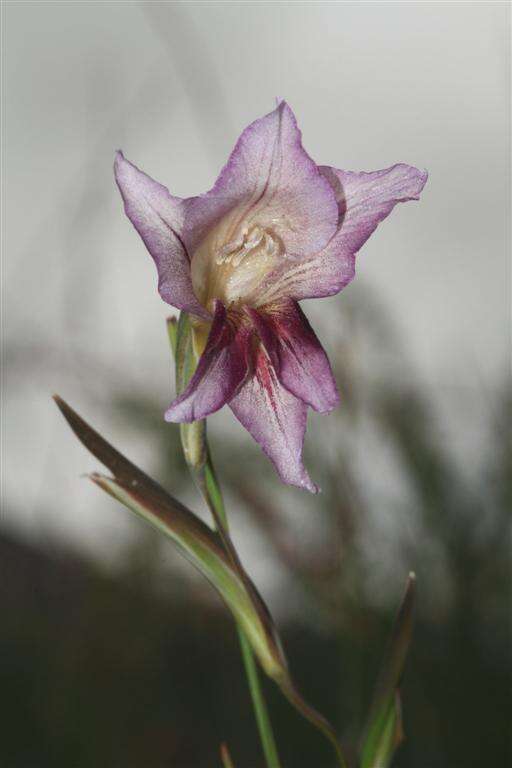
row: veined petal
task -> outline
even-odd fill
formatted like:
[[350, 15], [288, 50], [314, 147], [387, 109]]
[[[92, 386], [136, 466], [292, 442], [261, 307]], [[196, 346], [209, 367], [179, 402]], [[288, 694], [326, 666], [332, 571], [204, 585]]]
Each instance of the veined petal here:
[[334, 295], [351, 282], [355, 275], [355, 254], [341, 249], [335, 236], [324, 249], [313, 257], [298, 261], [293, 264], [282, 264], [267, 276], [260, 284], [257, 294], [257, 302], [258, 306], [288, 298], [298, 301], [308, 298], [320, 298]]
[[255, 354], [255, 362], [254, 373], [243, 385], [229, 404], [235, 416], [250, 433], [273, 463], [283, 482], [306, 489], [313, 493], [319, 492], [317, 486], [313, 484], [303, 464], [302, 452], [307, 416], [307, 405], [282, 386], [269, 358], [263, 349], [259, 348]]
[[277, 361], [276, 369], [279, 380], [291, 393], [319, 412], [325, 413], [334, 409], [339, 404], [339, 395], [329, 361], [325, 352], [304, 314], [297, 303], [292, 301], [285, 301], [273, 306], [262, 308], [260, 314], [260, 324], [266, 324], [268, 328], [265, 339], [259, 330], [264, 345], [268, 347], [271, 338]]
[[311, 258], [293, 264], [283, 263], [267, 277], [259, 292], [259, 301], [263, 303], [287, 296], [296, 300], [307, 298], [318, 298], [336, 294], [352, 280], [355, 274], [355, 255], [382, 220], [386, 218], [397, 203], [418, 199], [427, 179], [427, 172], [404, 164], [398, 164], [389, 168], [369, 173], [338, 170], [326, 166], [320, 169], [333, 188], [339, 206], [339, 226], [335, 235], [323, 250]]
[[183, 309], [203, 317], [209, 316], [197, 299], [193, 291], [190, 270], [190, 263], [181, 236], [184, 213], [184, 203], [181, 199], [171, 196], [167, 188], [152, 179], [123, 157], [123, 153], [117, 152], [114, 168], [116, 180], [122, 196], [126, 213], [143, 240], [156, 265], [158, 273], [158, 290], [164, 301], [179, 309]]
[[388, 168], [372, 172], [355, 172], [339, 170], [322, 166], [321, 171], [330, 182], [335, 192], [338, 203], [341, 221], [341, 225], [336, 237], [339, 246], [347, 252], [356, 253], [376, 228], [378, 224], [386, 218], [397, 203], [418, 199], [428, 177], [427, 172], [405, 164], [401, 163]]
[[231, 399], [247, 374], [247, 329], [232, 324], [224, 307], [220, 302], [216, 302], [214, 317], [204, 351], [199, 360], [196, 370], [184, 392], [172, 402], [165, 414], [165, 420], [172, 422], [190, 422], [201, 419], [218, 410]]
[[241, 135], [226, 165], [221, 172], [213, 188], [205, 194], [188, 200], [184, 228], [184, 237], [189, 253], [193, 254], [206, 235], [219, 221], [224, 220], [223, 233], [226, 242], [238, 240], [243, 227], [247, 231], [253, 226], [263, 227], [280, 241], [288, 258], [304, 257], [321, 249], [335, 233], [338, 219], [338, 209], [332, 188], [302, 146], [301, 137], [294, 114], [286, 102], [281, 102], [275, 110], [252, 123]]

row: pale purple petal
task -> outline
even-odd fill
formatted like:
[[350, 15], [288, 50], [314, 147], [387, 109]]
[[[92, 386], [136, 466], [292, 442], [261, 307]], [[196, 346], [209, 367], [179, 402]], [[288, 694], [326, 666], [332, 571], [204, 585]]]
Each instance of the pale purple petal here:
[[167, 188], [152, 179], [123, 157], [122, 153], [118, 151], [115, 161], [115, 177], [124, 202], [125, 211], [143, 240], [155, 262], [158, 273], [158, 290], [164, 301], [179, 309], [183, 309], [200, 316], [208, 317], [206, 310], [200, 305], [193, 291], [190, 272], [190, 263], [181, 236], [184, 212], [184, 202], [178, 198], [171, 196]]
[[352, 280], [355, 274], [355, 255], [383, 219], [387, 217], [397, 203], [418, 199], [427, 179], [427, 172], [404, 164], [399, 164], [389, 168], [369, 173], [344, 171], [324, 167], [320, 170], [330, 182], [335, 193], [339, 208], [339, 229], [326, 247], [313, 257], [293, 264], [283, 264], [270, 274], [261, 288], [259, 297], [261, 302], [272, 301], [284, 296], [299, 300], [307, 298], [318, 298], [336, 294]]
[[192, 254], [211, 228], [226, 216], [231, 215], [230, 226], [234, 239], [241, 224], [248, 227], [256, 224], [270, 231], [280, 239], [289, 258], [304, 257], [322, 249], [336, 231], [338, 216], [337, 204], [331, 186], [302, 147], [301, 136], [294, 114], [286, 102], [281, 102], [275, 110], [252, 123], [241, 135], [226, 165], [221, 172], [213, 188], [205, 194], [187, 201], [184, 235], [188, 250]]
[[298, 399], [282, 386], [270, 361], [261, 348], [257, 353], [254, 373], [230, 402], [230, 406], [235, 416], [250, 433], [273, 463], [279, 475], [284, 482], [316, 493], [319, 489], [311, 480], [303, 464], [302, 452], [307, 416], [307, 405]]
[[201, 419], [218, 410], [231, 399], [246, 376], [248, 368], [247, 357], [247, 331], [243, 328], [238, 328], [231, 323], [224, 307], [220, 302], [216, 302], [215, 312], [205, 349], [200, 358], [196, 370], [184, 392], [172, 402], [165, 414], [165, 420], [172, 422], [190, 422]]
[[260, 305], [288, 298], [298, 301], [308, 298], [320, 298], [335, 295], [355, 277], [355, 254], [344, 250], [339, 246], [336, 235], [327, 246], [318, 254], [311, 258], [300, 261], [292, 265], [283, 265], [271, 273], [261, 284], [258, 294], [258, 301]]
[[428, 177], [427, 172], [402, 163], [386, 169], [373, 172], [353, 172], [324, 167], [321, 172], [330, 180], [336, 195], [340, 212], [341, 224], [337, 237], [338, 244], [345, 252], [356, 253], [376, 228], [379, 223], [387, 217], [397, 203], [418, 199]]
[[[270, 342], [273, 347], [273, 353], [277, 358], [276, 370], [280, 382], [294, 395], [319, 412], [324, 413], [331, 411], [339, 404], [339, 395], [329, 361], [326, 354], [303, 312], [295, 302], [287, 301], [276, 306], [266, 307], [260, 314], [259, 331], [264, 345], [269, 352]], [[261, 327], [264, 323], [267, 327], [267, 333], [263, 336]]]

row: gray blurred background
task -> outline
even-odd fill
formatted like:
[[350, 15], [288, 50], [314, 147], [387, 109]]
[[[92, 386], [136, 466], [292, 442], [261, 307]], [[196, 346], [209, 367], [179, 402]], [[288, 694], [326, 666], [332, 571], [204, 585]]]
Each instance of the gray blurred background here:
[[[430, 177], [420, 202], [398, 207], [358, 256], [356, 280], [339, 296], [304, 305], [334, 363], [343, 399], [336, 417], [310, 415], [305, 458], [325, 494], [319, 499], [280, 486], [275, 474], [227, 409], [209, 420], [219, 473], [226, 483], [236, 544], [287, 637], [292, 665], [312, 701], [329, 713], [348, 743], [355, 745], [392, 613], [408, 569], [418, 570], [420, 591], [417, 651], [406, 676], [411, 688], [404, 702], [409, 739], [396, 765], [427, 768], [506, 764], [506, 726], [510, 713], [508, 641], [510, 462], [510, 9], [507, 3], [254, 3], [7, 2], [3, 3], [3, 394], [2, 581], [7, 585], [3, 642], [11, 738], [3, 743], [5, 767], [172, 766], [187, 768], [217, 765], [217, 743], [229, 735], [239, 768], [262, 765], [230, 625], [206, 586], [160, 541], [79, 475], [98, 467], [69, 431], [49, 397], [57, 391], [129, 456], [204, 515], [180, 459], [176, 428], [163, 423], [162, 413], [175, 393], [164, 319], [174, 311], [158, 298], [154, 265], [124, 213], [111, 171], [115, 148], [182, 197], [209, 189], [241, 130], [283, 96], [296, 112], [306, 149], [319, 164], [370, 171], [401, 161], [429, 169]], [[269, 690], [289, 766], [329, 766], [321, 744]], [[218, 690], [231, 690], [219, 715]]]

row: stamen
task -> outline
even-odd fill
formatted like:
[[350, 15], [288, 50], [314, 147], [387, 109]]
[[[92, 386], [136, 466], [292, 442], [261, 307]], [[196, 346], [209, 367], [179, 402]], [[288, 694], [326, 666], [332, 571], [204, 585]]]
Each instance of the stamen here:
[[216, 297], [227, 305], [247, 303], [251, 304], [257, 301], [256, 295], [263, 282], [266, 275], [273, 270], [284, 256], [284, 246], [278, 237], [262, 226], [255, 224], [243, 227], [234, 235], [232, 229], [227, 238], [223, 237], [228, 229], [228, 222], [220, 224], [203, 243], [192, 259], [192, 279], [194, 287], [204, 306], [208, 306]]
[[277, 255], [279, 250], [279, 245], [269, 232], [257, 225], [242, 233], [238, 239], [230, 242], [222, 246], [215, 256], [215, 262], [219, 267], [225, 264], [229, 264], [234, 268], [239, 267], [244, 260], [258, 250], [258, 255], [272, 257]]

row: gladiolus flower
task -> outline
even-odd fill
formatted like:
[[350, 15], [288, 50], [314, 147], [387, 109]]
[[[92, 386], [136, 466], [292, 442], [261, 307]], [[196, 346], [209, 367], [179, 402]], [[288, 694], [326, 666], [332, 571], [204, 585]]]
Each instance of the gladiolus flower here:
[[371, 173], [349, 172], [315, 164], [303, 148], [294, 113], [284, 101], [274, 111], [252, 123], [242, 134], [212, 189], [201, 196], [180, 199], [125, 159], [120, 151], [115, 158], [115, 175], [128, 215], [158, 267], [158, 291], [165, 302], [191, 315], [198, 366], [185, 391], [171, 403], [164, 417], [171, 422], [189, 422], [204, 418], [227, 404], [274, 464], [283, 482], [317, 492], [302, 462], [302, 452], [308, 407], [325, 414], [338, 405], [338, 392], [326, 354], [298, 304], [299, 300], [335, 295], [353, 279], [356, 253], [396, 203], [419, 198], [428, 174], [404, 163]]

